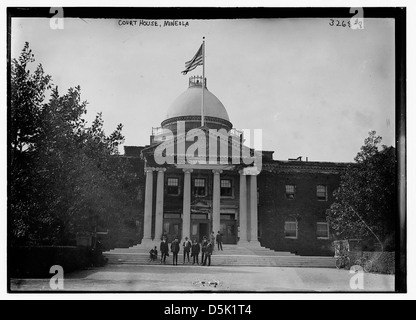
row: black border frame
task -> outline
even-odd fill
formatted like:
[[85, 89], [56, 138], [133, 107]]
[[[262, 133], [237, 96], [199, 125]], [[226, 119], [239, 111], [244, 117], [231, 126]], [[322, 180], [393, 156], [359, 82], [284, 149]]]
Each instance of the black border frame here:
[[[397, 205], [398, 210], [396, 240], [396, 260], [395, 293], [407, 293], [407, 218], [407, 196], [406, 192], [407, 174], [406, 161], [407, 157], [406, 128], [406, 7], [364, 7], [364, 18], [395, 18], [395, 44], [396, 122], [397, 187], [398, 194]], [[74, 18], [153, 19], [175, 20], [198, 19], [242, 19], [299, 18], [352, 18], [348, 7], [327, 8], [323, 7], [287, 7], [283, 8], [273, 7], [229, 7], [225, 8], [205, 7], [172, 7], [166, 8], [142, 7], [63, 7], [65, 16]], [[10, 106], [10, 91], [11, 53], [10, 49], [11, 39], [11, 19], [16, 17], [51, 18], [54, 14], [50, 14], [50, 7], [7, 7], [7, 98], [8, 110]], [[39, 291], [28, 291], [20, 292], [10, 290], [10, 283], [9, 268], [7, 268], [8, 293], [39, 293]], [[63, 291], [67, 293], [92, 293], [85, 291]], [[269, 291], [265, 292], [249, 292], [252, 293], [281, 293]], [[10, 225], [8, 213], [7, 223], [8, 229]], [[134, 293], [155, 293], [142, 291]], [[160, 293], [179, 293], [177, 292], [156, 292]], [[41, 293], [58, 293], [46, 291]], [[350, 292], [332, 292], [336, 293], [352, 293]], [[9, 253], [9, 242], [6, 249]], [[10, 114], [7, 112], [8, 122]], [[107, 293], [121, 293], [109, 291]], [[240, 293], [227, 291], [226, 293]], [[376, 293], [374, 292], [362, 292], [366, 293]], [[9, 191], [9, 184], [6, 189]], [[192, 291], [193, 294], [199, 291]]]

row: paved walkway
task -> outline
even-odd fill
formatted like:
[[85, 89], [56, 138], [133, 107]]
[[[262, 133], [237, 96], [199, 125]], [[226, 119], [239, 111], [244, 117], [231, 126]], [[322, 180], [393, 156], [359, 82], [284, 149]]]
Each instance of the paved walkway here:
[[[163, 292], [296, 292], [337, 292], [394, 291], [394, 275], [366, 274], [357, 274], [363, 276], [361, 283], [357, 275], [345, 270], [318, 268], [292, 268], [270, 267], [234, 267], [177, 265], [179, 266], [163, 265], [144, 266], [110, 265], [105, 267], [75, 272], [65, 275], [64, 280], [64, 291], [96, 291]], [[49, 279], [11, 279], [10, 291], [50, 291]], [[364, 285], [363, 289], [351, 289], [350, 282]]]

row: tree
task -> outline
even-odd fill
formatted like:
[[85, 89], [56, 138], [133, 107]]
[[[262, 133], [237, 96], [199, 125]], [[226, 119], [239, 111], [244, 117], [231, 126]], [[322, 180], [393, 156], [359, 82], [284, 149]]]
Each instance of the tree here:
[[360, 151], [355, 158], [355, 163], [350, 165], [342, 177], [339, 189], [334, 192], [335, 200], [327, 214], [331, 225], [336, 234], [337, 238], [344, 239], [358, 238], [372, 242], [373, 241], [381, 243], [382, 247], [387, 250], [394, 250], [395, 230], [395, 222], [397, 217], [396, 162], [395, 149], [384, 145], [379, 148], [382, 138], [376, 135], [376, 131], [370, 131]]
[[[11, 96], [8, 151], [9, 151], [9, 238], [12, 244], [68, 244], [78, 231], [92, 231], [98, 226], [116, 225], [123, 219], [135, 213], [137, 188], [137, 181], [128, 163], [118, 156], [118, 146], [124, 142], [121, 123], [108, 137], [104, 132], [102, 115], [98, 114], [90, 127], [82, 116], [86, 113], [87, 101], [81, 101], [80, 87], [70, 88], [65, 95], [60, 95], [57, 87], [53, 87], [51, 77], [44, 74], [41, 64], [31, 74], [29, 64], [35, 61], [27, 42], [19, 59], [13, 59], [11, 71]], [[45, 94], [50, 90], [50, 100], [45, 103]]]

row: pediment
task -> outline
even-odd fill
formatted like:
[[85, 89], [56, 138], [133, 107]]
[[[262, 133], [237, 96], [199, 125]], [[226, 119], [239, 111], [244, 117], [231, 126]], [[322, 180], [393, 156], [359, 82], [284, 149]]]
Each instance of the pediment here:
[[[203, 157], [205, 153], [207, 164], [211, 158], [217, 158], [219, 163], [223, 164], [232, 163], [244, 163], [243, 159], [253, 157], [255, 154], [261, 157], [261, 153], [252, 149], [240, 142], [239, 137], [233, 136], [228, 132], [228, 134], [224, 134], [220, 131], [212, 130], [206, 127], [200, 127], [189, 131], [172, 137], [169, 139], [154, 144], [146, 148], [142, 152], [142, 154], [146, 160], [151, 160], [156, 150], [163, 150], [165, 156], [178, 157], [186, 158], [186, 153], [198, 150], [195, 154], [201, 151]], [[214, 143], [217, 142], [217, 147], [210, 147], [210, 143]], [[212, 150], [217, 150], [215, 155], [210, 154]], [[191, 160], [188, 164], [193, 164]], [[203, 143], [205, 138], [205, 146]], [[226, 152], [221, 149], [226, 149]]]

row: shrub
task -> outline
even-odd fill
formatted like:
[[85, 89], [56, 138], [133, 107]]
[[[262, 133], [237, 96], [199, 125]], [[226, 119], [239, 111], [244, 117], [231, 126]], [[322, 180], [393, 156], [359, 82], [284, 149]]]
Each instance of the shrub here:
[[395, 252], [372, 252], [366, 251], [362, 252], [354, 251], [349, 253], [350, 260], [352, 264], [358, 259], [362, 256], [372, 261], [372, 268], [371, 272], [386, 274], [395, 274]]
[[8, 252], [8, 269], [10, 277], [17, 277], [26, 278], [30, 277], [37, 278], [48, 278], [52, 276], [49, 272], [52, 265], [59, 265], [63, 267], [64, 273], [67, 273], [94, 265], [96, 258], [93, 251], [87, 247], [65, 246], [26, 246], [24, 247], [11, 247]]

